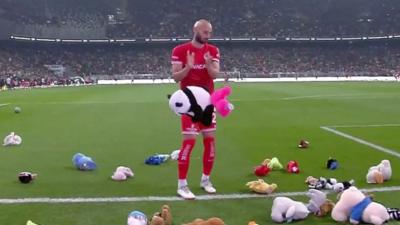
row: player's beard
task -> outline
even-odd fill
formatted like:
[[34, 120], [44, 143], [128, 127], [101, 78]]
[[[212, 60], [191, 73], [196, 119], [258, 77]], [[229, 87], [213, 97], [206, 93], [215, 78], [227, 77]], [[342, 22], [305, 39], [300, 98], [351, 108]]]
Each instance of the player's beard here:
[[197, 34], [195, 36], [196, 43], [197, 42], [201, 44], [206, 44], [208, 42], [208, 38], [202, 39], [201, 35]]

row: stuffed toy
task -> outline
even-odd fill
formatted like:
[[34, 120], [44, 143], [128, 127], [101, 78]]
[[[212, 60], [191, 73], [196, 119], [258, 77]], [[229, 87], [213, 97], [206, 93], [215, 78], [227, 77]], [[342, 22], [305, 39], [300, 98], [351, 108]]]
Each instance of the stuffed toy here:
[[183, 114], [187, 115], [191, 117], [193, 122], [200, 122], [204, 125], [207, 126], [211, 125], [212, 121], [212, 115], [214, 111], [214, 107], [211, 103], [210, 95], [208, 91], [202, 87], [192, 86], [187, 87], [177, 91], [172, 94], [169, 99], [169, 105], [172, 110], [178, 115], [183, 115]]
[[30, 220], [28, 220], [26, 224], [27, 225], [38, 225]]
[[267, 162], [267, 167], [271, 170], [279, 170], [283, 168], [282, 164], [280, 163], [278, 158], [274, 157], [272, 159], [268, 159], [264, 160]]
[[95, 170], [97, 167], [97, 166], [93, 159], [81, 153], [78, 153], [73, 156], [72, 160], [75, 167], [80, 170], [85, 171]]
[[118, 181], [122, 181], [127, 180], [128, 177], [132, 177], [135, 175], [129, 167], [119, 166], [114, 172], [112, 176], [110, 177], [114, 180]]
[[271, 217], [274, 222], [282, 223], [284, 222], [289, 223], [296, 220], [300, 220], [304, 219], [311, 213], [317, 214], [320, 210], [320, 206], [327, 201], [326, 194], [318, 190], [313, 189], [308, 191], [306, 195], [311, 198], [310, 199], [308, 204], [299, 201], [295, 201], [287, 197], [276, 197], [273, 201], [271, 212]]
[[249, 189], [257, 193], [262, 194], [270, 194], [277, 189], [277, 185], [275, 183], [269, 184], [264, 181], [265, 180], [259, 179], [258, 180], [247, 182], [246, 185]]
[[392, 172], [391, 165], [389, 160], [382, 160], [381, 163], [375, 166], [370, 167], [366, 176], [367, 183], [375, 183], [380, 184], [390, 179], [392, 174]]
[[161, 209], [161, 212], [156, 212], [151, 219], [149, 224], [152, 225], [172, 225], [172, 216], [170, 208], [168, 205], [163, 205]]
[[334, 178], [327, 178], [321, 177], [318, 179], [312, 176], [308, 176], [305, 181], [305, 183], [309, 185], [307, 186], [311, 189], [324, 190], [324, 189], [328, 190], [332, 190], [336, 192], [340, 192], [348, 188], [354, 184], [354, 180], [339, 182]]
[[304, 148], [304, 149], [309, 147], [310, 144], [307, 140], [301, 139], [298, 145], [298, 148]]
[[212, 104], [215, 108], [218, 113], [223, 117], [227, 117], [231, 112], [234, 108], [233, 104], [230, 103], [227, 99], [227, 98], [231, 93], [231, 87], [229, 86], [223, 86], [225, 87], [215, 90], [211, 95], [211, 102]]
[[329, 214], [332, 210], [335, 205], [331, 200], [327, 199], [320, 207], [319, 211], [315, 214], [315, 215], [319, 217], [323, 217]]
[[4, 138], [3, 142], [3, 146], [16, 146], [21, 144], [22, 142], [22, 138], [18, 135], [13, 132], [12, 132]]
[[17, 114], [21, 112], [22, 111], [20, 107], [16, 106], [14, 109], [14, 112]]
[[127, 224], [128, 225], [146, 225], [148, 224], [148, 220], [145, 214], [139, 211], [133, 211], [128, 215]]
[[389, 214], [391, 220], [395, 220], [400, 221], [400, 209], [398, 208], [387, 208], [387, 210]]
[[293, 160], [291, 161], [289, 161], [286, 168], [287, 170], [287, 172], [292, 173], [298, 173], [300, 172], [298, 162]]
[[170, 155], [171, 160], [178, 160], [179, 155], [180, 151], [181, 150], [174, 150]]
[[374, 202], [368, 197], [367, 197], [359, 190], [354, 186], [353, 186], [342, 192], [339, 200], [335, 205], [332, 211], [331, 215], [334, 220], [338, 222], [344, 222], [348, 220], [353, 224], [357, 224], [361, 222], [377, 225], [385, 224], [384, 223], [391, 218], [390, 217], [386, 207], [378, 203]]
[[265, 160], [259, 165], [254, 168], [254, 174], [257, 176], [266, 176], [270, 171], [270, 169], [267, 165], [270, 160], [268, 159]]
[[29, 183], [34, 180], [37, 176], [37, 174], [28, 172], [22, 172], [18, 174], [18, 178], [20, 182], [25, 184]]
[[339, 166], [339, 164], [337, 160], [335, 159], [329, 158], [327, 162], [327, 169], [334, 170], [338, 168]]
[[251, 221], [247, 224], [250, 225], [258, 225], [255, 221]]
[[212, 217], [207, 220], [200, 219], [196, 219], [190, 223], [184, 224], [182, 225], [225, 225], [224, 221], [221, 219], [216, 217]]
[[202, 87], [194, 86], [189, 86], [181, 90], [174, 92], [169, 98], [169, 106], [177, 115], [181, 115], [185, 114], [191, 117], [193, 122], [200, 122], [204, 125], [207, 126], [211, 125], [212, 121], [212, 116], [214, 111], [214, 107], [219, 114], [224, 117], [228, 116], [233, 109], [233, 105], [228, 102], [226, 98], [230, 93], [231, 91], [230, 87], [226, 87], [216, 90], [210, 95], [208, 91]]
[[145, 164], [152, 165], [159, 165], [165, 162], [169, 159], [170, 155], [168, 154], [156, 154], [154, 155], [153, 155], [149, 157], [145, 160]]

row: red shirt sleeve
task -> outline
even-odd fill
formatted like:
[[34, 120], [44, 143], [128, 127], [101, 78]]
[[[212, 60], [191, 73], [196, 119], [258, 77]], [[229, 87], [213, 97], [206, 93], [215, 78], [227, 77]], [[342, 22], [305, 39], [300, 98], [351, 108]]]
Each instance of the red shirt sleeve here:
[[215, 61], [219, 62], [220, 60], [220, 53], [218, 48], [216, 47], [214, 47], [210, 49], [210, 55], [212, 56], [212, 60]]
[[171, 58], [171, 64], [184, 64], [184, 54], [182, 54], [182, 52], [183, 48], [179, 46], [175, 47], [172, 51]]

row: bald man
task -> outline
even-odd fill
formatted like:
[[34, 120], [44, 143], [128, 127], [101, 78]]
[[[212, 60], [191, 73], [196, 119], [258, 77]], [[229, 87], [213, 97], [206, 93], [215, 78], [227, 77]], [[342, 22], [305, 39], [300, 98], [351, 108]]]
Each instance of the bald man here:
[[[218, 48], [208, 43], [210, 37], [212, 32], [212, 26], [210, 22], [202, 19], [197, 21], [193, 27], [193, 39], [186, 43], [177, 46], [173, 49], [171, 58], [173, 79], [180, 84], [181, 90], [189, 86], [197, 86], [202, 87], [211, 93], [214, 91], [214, 82], [213, 82], [220, 70], [219, 61], [220, 57]], [[217, 192], [210, 181], [210, 175], [213, 167], [215, 155], [215, 142], [216, 118], [214, 113], [211, 125], [205, 125], [200, 122], [193, 122], [190, 116], [185, 115], [181, 115], [182, 143], [178, 160], [178, 187], [177, 194], [185, 199], [195, 199], [195, 195], [190, 190], [186, 179], [189, 167], [190, 157], [192, 150], [195, 145], [197, 135], [201, 133], [203, 137], [203, 143], [204, 147], [203, 156], [203, 171], [200, 183], [201, 188], [211, 195]]]

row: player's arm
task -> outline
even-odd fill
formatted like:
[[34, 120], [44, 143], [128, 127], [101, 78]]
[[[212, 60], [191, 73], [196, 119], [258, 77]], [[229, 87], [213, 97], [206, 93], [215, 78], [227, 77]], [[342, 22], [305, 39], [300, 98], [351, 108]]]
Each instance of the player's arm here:
[[188, 66], [186, 65], [184, 68], [182, 64], [172, 64], [172, 76], [175, 81], [175, 82], [179, 82], [186, 77], [189, 72], [191, 68]]
[[208, 72], [212, 79], [215, 79], [220, 72], [220, 66], [219, 57], [220, 59], [219, 51], [216, 47], [215, 49], [211, 49], [211, 51], [206, 53], [205, 56], [205, 60], [206, 68]]
[[212, 79], [216, 79], [217, 75], [220, 73], [220, 66], [219, 61], [213, 61], [206, 63], [206, 67], [208, 72]]
[[[172, 61], [172, 76], [175, 81], [175, 82], [179, 82], [186, 77], [189, 72], [193, 67], [194, 61], [194, 53], [190, 54], [188, 50], [186, 57], [187, 57], [187, 59], [186, 66], [185, 64], [184, 66], [182, 61]], [[174, 60], [174, 55], [173, 58]]]

